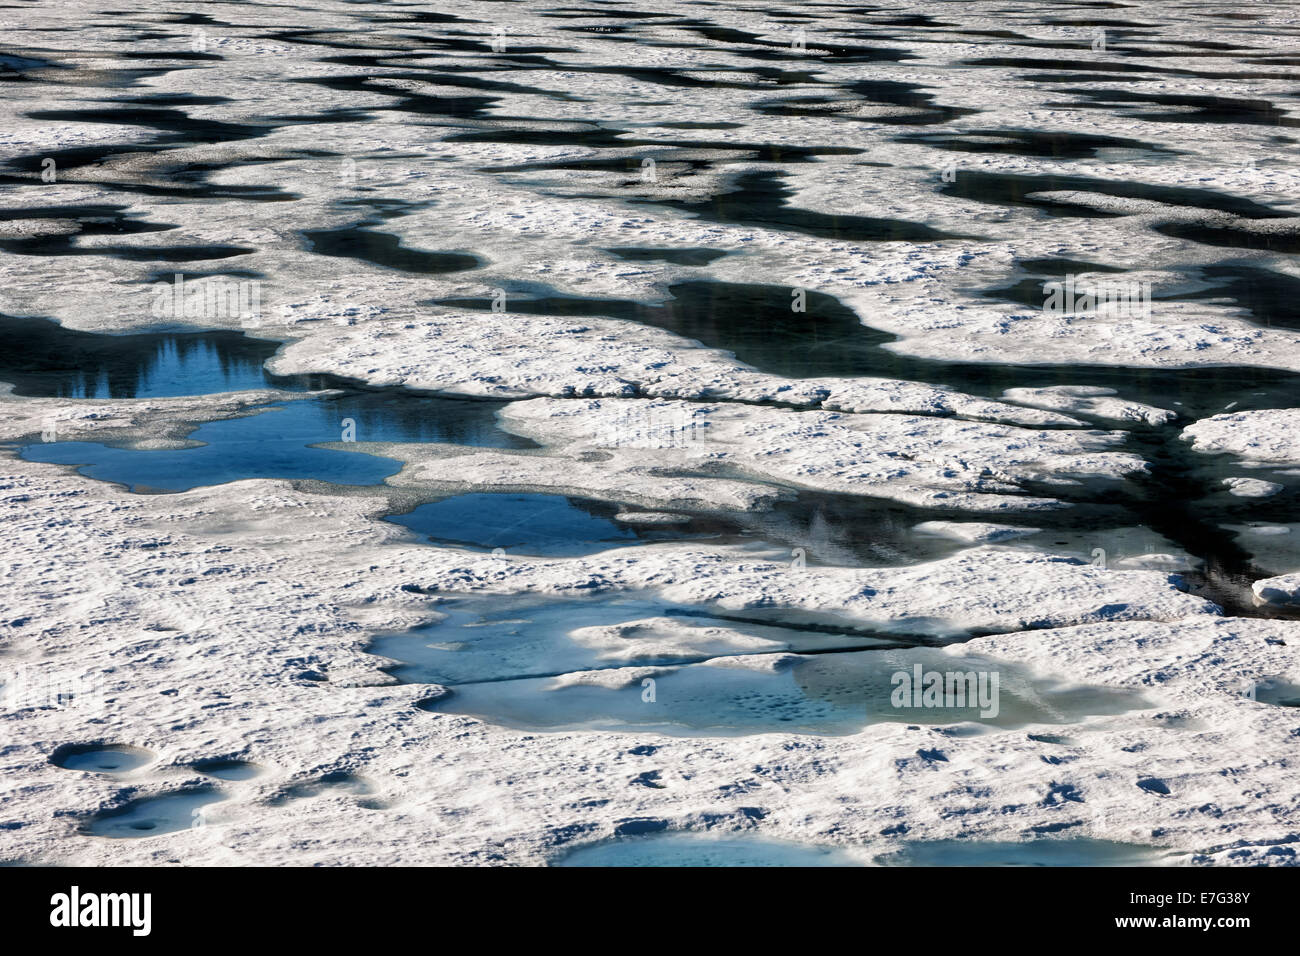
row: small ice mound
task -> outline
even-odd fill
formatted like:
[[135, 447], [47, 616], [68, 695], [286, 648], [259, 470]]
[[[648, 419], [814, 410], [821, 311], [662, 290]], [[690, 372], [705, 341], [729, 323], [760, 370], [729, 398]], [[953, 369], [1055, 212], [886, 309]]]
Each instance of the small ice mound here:
[[117, 839], [150, 837], [184, 830], [203, 821], [204, 806], [224, 799], [224, 795], [214, 787], [202, 787], [134, 800], [120, 808], [95, 814], [82, 828], [82, 832], [91, 835]]
[[1196, 422], [1184, 429], [1182, 435], [1183, 439], [1192, 441], [1195, 451], [1213, 454], [1227, 452], [1249, 461], [1293, 464], [1300, 461], [1300, 408], [1263, 409], [1216, 415]]
[[1300, 573], [1292, 573], [1254, 581], [1251, 587], [1256, 605], [1270, 604], [1275, 605], [1300, 605]]
[[113, 743], [109, 744], [91, 744], [65, 745], [56, 749], [50, 759], [55, 765], [65, 769], [111, 774], [125, 774], [142, 767], [155, 760], [155, 755], [147, 750], [129, 745]]
[[791, 653], [769, 653], [771, 654], [742, 655], [717, 658], [701, 662], [700, 666], [739, 669], [767, 675], [775, 675], [795, 667], [808, 660], [808, 656]]
[[645, 681], [653, 681], [672, 672], [670, 668], [640, 667], [625, 667], [563, 674], [551, 679], [549, 690], [562, 690], [568, 688], [598, 688], [606, 690], [620, 690], [645, 686]]
[[666, 512], [645, 512], [621, 511], [614, 515], [614, 520], [623, 524], [647, 526], [652, 525], [667, 525], [687, 523], [693, 519], [688, 515]]
[[1188, 555], [1178, 555], [1166, 553], [1151, 553], [1120, 558], [1114, 563], [1117, 567], [1132, 570], [1182, 571], [1193, 570], [1197, 562]]
[[989, 544], [1031, 535], [1038, 533], [1042, 529], [980, 522], [926, 521], [916, 525], [914, 529], [917, 533], [936, 537], [976, 544]]
[[671, 832], [647, 836], [617, 839], [576, 848], [552, 861], [551, 866], [568, 867], [843, 867], [866, 865], [864, 860], [844, 850], [750, 836], [722, 837], [684, 832]]
[[195, 762], [191, 765], [193, 769], [202, 774], [229, 781], [240, 781], [252, 779], [260, 775], [264, 770], [257, 765], [247, 761], [236, 759], [225, 759], [215, 758]]
[[960, 839], [907, 843], [894, 851], [878, 855], [873, 862], [887, 866], [1056, 866], [1061, 867], [1084, 866], [1156, 866], [1171, 855], [1160, 848], [1084, 838], [1043, 838], [1021, 842], [1003, 842]]
[[1057, 411], [1085, 414], [1114, 421], [1142, 423], [1154, 427], [1166, 424], [1177, 418], [1177, 413], [1143, 403], [1117, 398], [1115, 389], [1093, 386], [1051, 386], [1039, 388], [1014, 388], [1006, 390], [1002, 396], [1003, 400], [1034, 407]]
[[717, 654], [787, 650], [789, 642], [775, 641], [734, 628], [697, 624], [669, 617], [655, 617], [616, 625], [581, 628], [568, 634], [571, 640], [595, 651], [600, 661], [668, 660], [677, 657], [706, 657]]
[[1230, 494], [1240, 497], [1257, 498], [1269, 497], [1283, 490], [1284, 486], [1280, 484], [1263, 480], [1243, 477], [1230, 477], [1222, 479], [1222, 484], [1227, 487]]

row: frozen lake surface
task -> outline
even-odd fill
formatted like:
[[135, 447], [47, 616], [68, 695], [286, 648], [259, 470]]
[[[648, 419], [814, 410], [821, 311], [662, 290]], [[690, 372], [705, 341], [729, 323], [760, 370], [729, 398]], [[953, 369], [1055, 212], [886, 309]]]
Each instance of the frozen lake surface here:
[[121, 11], [75, 0], [51, 9], [0, 9], [0, 331], [0, 518], [6, 529], [0, 640], [0, 722], [7, 740], [0, 859], [95, 865], [399, 864], [1088, 866], [1297, 862], [1295, 709], [1300, 701], [1300, 267], [1296, 3], [1233, 12], [1164, 3], [1126, 11], [974, 2], [934, 11], [836, 1], [783, 12], [760, 6], [496, 4], [192, 3], [181, 14], [151, 0]]

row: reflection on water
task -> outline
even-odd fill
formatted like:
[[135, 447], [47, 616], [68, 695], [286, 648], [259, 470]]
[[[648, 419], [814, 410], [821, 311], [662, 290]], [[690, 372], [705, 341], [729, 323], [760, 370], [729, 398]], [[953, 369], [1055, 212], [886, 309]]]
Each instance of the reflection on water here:
[[555, 494], [529, 493], [472, 493], [424, 504], [407, 513], [388, 516], [386, 520], [402, 525], [436, 543], [476, 550], [502, 550], [511, 554], [552, 557], [568, 557], [592, 554], [610, 548], [667, 540], [692, 540], [719, 543], [752, 543], [749, 529], [742, 530], [737, 522], [767, 515], [702, 516], [698, 515], [674, 515], [664, 524], [619, 521], [620, 506], [602, 501]]
[[[113, 335], [76, 331], [43, 319], [0, 316], [0, 327], [6, 342], [0, 350], [0, 382], [12, 383], [20, 396], [80, 398], [159, 398], [267, 388], [273, 385], [261, 366], [280, 347], [278, 342], [250, 338], [237, 331], [215, 331]], [[279, 380], [277, 386], [294, 388], [294, 381]]]
[[497, 429], [495, 414], [498, 404], [365, 392], [273, 404], [251, 416], [202, 424], [188, 438], [205, 444], [185, 449], [134, 449], [88, 442], [36, 442], [22, 447], [23, 459], [78, 466], [87, 477], [123, 484], [137, 491], [180, 491], [250, 478], [314, 479], [341, 485], [376, 485], [400, 470], [400, 462], [367, 454], [311, 446], [345, 440], [349, 432], [356, 441], [439, 442], [496, 447], [517, 447], [524, 442]]
[[387, 518], [436, 542], [481, 549], [504, 549], [514, 553], [543, 556], [576, 556], [636, 542], [637, 536], [633, 530], [612, 520], [618, 508], [596, 502], [582, 502], [559, 495], [537, 494], [466, 494], [422, 505], [409, 513]]

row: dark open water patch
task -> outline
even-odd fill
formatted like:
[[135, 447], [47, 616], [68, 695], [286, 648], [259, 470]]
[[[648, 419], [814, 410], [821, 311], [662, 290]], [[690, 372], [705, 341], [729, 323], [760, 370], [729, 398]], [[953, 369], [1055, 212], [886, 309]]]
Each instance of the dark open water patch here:
[[[562, 90], [554, 91], [505, 80], [491, 79], [476, 74], [457, 72], [458, 67], [440, 62], [437, 67], [417, 67], [429, 71], [419, 74], [421, 82], [443, 87], [464, 88], [492, 93], [502, 93], [537, 96], [562, 102], [584, 102], [585, 98]], [[322, 58], [321, 62], [388, 69], [387, 57], [368, 55], [342, 55]], [[399, 57], [395, 67], [411, 69], [411, 57]], [[381, 88], [373, 92], [384, 92]]]
[[1154, 230], [1165, 235], [1213, 246], [1247, 249], [1273, 253], [1300, 254], [1300, 229], [1283, 232], [1271, 232], [1264, 229], [1254, 230], [1224, 225], [1175, 222], [1152, 226]]
[[1260, 325], [1300, 331], [1300, 279], [1269, 269], [1243, 264], [1229, 264], [1202, 267], [1199, 271], [1206, 280], [1216, 283], [1207, 289], [1164, 297], [1164, 301], [1177, 301], [1181, 300], [1202, 301], [1225, 299], [1250, 313], [1253, 321]]
[[[1295, 80], [1294, 74], [1236, 70], [1219, 71], [1166, 67], [1155, 64], [1144, 64], [1124, 61], [1109, 57], [1092, 60], [1056, 59], [1024, 57], [995, 57], [964, 61], [961, 65], [1017, 67], [1028, 69], [1056, 69], [1076, 71], [1084, 81], [1099, 81], [1104, 78], [1090, 74], [1124, 74], [1124, 83], [1138, 82], [1148, 79], [1166, 79], [1170, 77], [1192, 77], [1204, 79], [1271, 80]], [[1198, 55], [1187, 51], [1153, 52], [1135, 49], [1131, 54], [1139, 58]], [[1073, 50], [1079, 50], [1080, 43], [1025, 42], [1020, 45]], [[1076, 108], [1085, 105], [1077, 102], [1043, 104], [1049, 107]], [[1221, 55], [1219, 51], [1211, 51], [1200, 55], [1216, 56]], [[1144, 78], [1133, 74], [1149, 74]], [[1024, 79], [1038, 79], [1030, 75]], [[1116, 50], [1122, 54], [1129, 51]]]
[[500, 403], [461, 401], [377, 392], [359, 392], [269, 405], [261, 414], [201, 424], [187, 437], [204, 445], [182, 449], [146, 450], [89, 442], [36, 442], [22, 446], [21, 455], [27, 460], [76, 466], [87, 477], [121, 484], [139, 493], [175, 492], [251, 478], [312, 479], [345, 486], [374, 486], [401, 470], [401, 462], [359, 452], [313, 447], [318, 444], [350, 440], [382, 442], [442, 442], [489, 447], [519, 447], [531, 444], [499, 430], [495, 415]]
[[438, 24], [455, 22], [464, 23], [476, 23], [481, 22], [470, 18], [460, 17], [453, 14], [435, 11], [414, 10], [402, 9], [385, 10], [382, 20], [377, 18], [377, 22], [392, 23], [395, 16], [399, 21], [406, 20], [417, 23], [433, 23]]
[[[273, 381], [261, 366], [280, 348], [280, 342], [251, 338], [237, 331], [154, 332], [113, 335], [72, 330], [45, 319], [0, 315], [5, 344], [0, 350], [0, 382], [11, 382], [19, 396], [79, 398], [160, 398], [277, 387], [299, 389], [303, 383], [285, 378]], [[147, 289], [140, 289], [141, 305], [146, 308]]]
[[[1097, 81], [1097, 77], [1086, 74], [1074, 73], [1035, 73], [1023, 75], [1021, 79], [1038, 83], [1070, 83], [1093, 82]], [[1131, 75], [1125, 77], [1125, 82], [1131, 84], [1163, 81], [1159, 76], [1135, 76]], [[1073, 108], [1081, 104], [1070, 104], [1069, 108]], [[1066, 104], [1056, 104], [1064, 109]]]
[[1046, 276], [1057, 277], [1088, 272], [1119, 273], [1128, 271], [1121, 267], [1065, 258], [1039, 258], [1018, 260], [1017, 265], [1027, 271]]
[[[1300, 121], [1266, 100], [1206, 95], [1192, 95], [1144, 92], [1135, 90], [1077, 88], [1061, 90], [1096, 102], [1068, 104], [1075, 108], [1087, 106], [1115, 110], [1131, 107], [1119, 114], [1153, 122], [1238, 124], [1299, 127]], [[1177, 108], [1162, 112], [1151, 108], [1160, 106]], [[1242, 74], [1246, 78], [1255, 78], [1255, 74]]]
[[400, 237], [358, 225], [329, 230], [303, 230], [303, 236], [311, 242], [313, 252], [320, 255], [356, 259], [407, 272], [425, 274], [441, 274], [472, 269], [482, 264], [475, 256], [458, 253], [431, 252], [404, 247]]
[[705, 200], [686, 200], [638, 197], [628, 202], [654, 204], [685, 211], [704, 221], [764, 227], [795, 232], [828, 239], [858, 242], [891, 241], [930, 242], [948, 239], [971, 239], [977, 237], [945, 232], [920, 223], [903, 220], [823, 213], [791, 206], [787, 201], [794, 191], [782, 185], [783, 175], [769, 170], [739, 174], [732, 189]]
[[1093, 218], [1116, 217], [1127, 213], [1104, 211], [1062, 200], [1034, 197], [1035, 193], [1078, 191], [1199, 209], [1213, 210], [1251, 219], [1289, 218], [1294, 214], [1238, 197], [1206, 189], [1167, 186], [1079, 176], [998, 173], [975, 170], [961, 170], [953, 182], [944, 184], [938, 189], [941, 194], [984, 203], [1037, 208], [1050, 215]]
[[[196, 119], [184, 110], [141, 106], [126, 107], [49, 110], [35, 110], [25, 114], [27, 118], [69, 123], [104, 123], [127, 126], [138, 126], [159, 130], [155, 145], [233, 142], [264, 136], [272, 130], [270, 126], [236, 124], [207, 119]], [[121, 101], [107, 100], [106, 105], [115, 104]]]
[[[1192, 419], [1214, 415], [1234, 401], [1239, 409], [1288, 407], [1300, 383], [1300, 375], [1280, 370], [1231, 367], [1169, 369], [1053, 363], [1022, 365], [947, 361], [910, 356], [883, 348], [897, 339], [894, 335], [865, 325], [855, 312], [832, 296], [807, 289], [803, 314], [791, 311], [791, 287], [695, 280], [672, 284], [663, 303], [553, 295], [507, 297], [506, 312], [567, 317], [609, 317], [657, 327], [735, 355], [737, 359], [759, 370], [791, 378], [876, 376], [945, 385], [976, 395], [997, 399], [1007, 388], [1061, 385], [1087, 385], [1115, 388], [1122, 397], [1174, 410]], [[433, 299], [433, 305], [490, 311], [491, 298]], [[1051, 260], [1059, 270], [1072, 260]]]
[[[970, 521], [970, 512], [915, 507], [863, 496], [800, 491], [762, 511], [699, 514], [670, 513], [674, 520], [664, 524], [617, 521], [619, 507], [609, 502], [564, 495], [492, 493], [468, 494], [421, 505], [411, 512], [386, 518], [442, 545], [536, 556], [571, 556], [591, 554], [610, 548], [667, 541], [687, 541], [777, 549], [777, 560], [801, 558], [810, 565], [893, 567], [946, 557], [963, 546], [959, 541], [915, 533], [914, 527], [923, 521]], [[1108, 506], [1056, 517], [1054, 526], [1076, 532], [1127, 517], [1122, 508]], [[1035, 528], [1042, 523], [1027, 517]], [[1013, 525], [1016, 519], [998, 519]]]
[[0, 249], [15, 255], [33, 255], [100, 256], [127, 261], [160, 262], [202, 262], [226, 259], [250, 254], [256, 251], [249, 247], [213, 244], [197, 246], [106, 246], [84, 247], [74, 244], [72, 236], [52, 236], [12, 240], [0, 240]]
[[[737, 539], [724, 535], [721, 543], [761, 542], [786, 546], [788, 559], [802, 558], [808, 566], [824, 565], [847, 567], [897, 567], [941, 559], [968, 545], [960, 541], [915, 532], [916, 524], [935, 521], [971, 521], [972, 513], [908, 505], [863, 495], [820, 493], [801, 489], [793, 500], [776, 501], [770, 510], [728, 515], [742, 529]], [[1098, 522], [1122, 520], [1125, 516], [1114, 508], [1077, 519], [1085, 527], [1096, 527]], [[998, 522], [1010, 526], [1043, 527], [1038, 514], [1022, 516], [999, 515]], [[1074, 510], [1054, 515], [1050, 524], [1064, 524], [1074, 518]]]
[[[810, 95], [758, 102], [753, 108], [758, 112], [768, 115], [801, 116], [817, 117], [831, 115], [842, 118], [880, 124], [908, 126], [945, 123], [979, 111], [971, 108], [946, 106], [935, 102], [935, 95], [918, 84], [893, 80], [859, 79], [836, 84], [838, 95]], [[875, 115], [857, 116], [848, 110], [862, 103], [896, 107], [908, 111], [895, 115]]]
[[[1300, 280], [1269, 269], [1241, 264], [1202, 267], [1196, 271], [1211, 285], [1189, 292], [1151, 296], [1153, 310], [1162, 302], [1192, 301], [1228, 304], [1247, 311], [1252, 321], [1261, 326], [1300, 330], [1300, 314], [1294, 304], [1300, 300]], [[980, 294], [986, 297], [1042, 309], [1047, 298], [1045, 283], [1066, 274], [1078, 275], [1091, 272], [1113, 273], [1125, 270], [1068, 260], [1037, 260], [1036, 263], [1020, 262], [1021, 267], [1035, 274], [1009, 285], [985, 290]], [[1029, 268], [1033, 264], [1043, 265], [1047, 269]], [[1072, 267], [1060, 272], [1063, 263]]]
[[[440, 96], [410, 92], [374, 82], [374, 78], [368, 75], [347, 76], [295, 77], [288, 81], [320, 86], [336, 92], [389, 96], [394, 101], [386, 107], [368, 107], [362, 112], [391, 111], [451, 119], [491, 118], [490, 109], [500, 98], [488, 95], [472, 96]], [[401, 74], [385, 74], [381, 78], [386, 81], [428, 81], [427, 75], [419, 73]]]
[[577, 6], [559, 7], [539, 11], [539, 15], [552, 18], [568, 19], [601, 17], [615, 19], [675, 19], [677, 14], [626, 8], [622, 6], [611, 6], [607, 7], [595, 6], [585, 7]]
[[662, 261], [685, 266], [706, 266], [729, 254], [732, 250], [717, 250], [700, 247], [663, 248], [645, 247], [611, 247], [603, 250], [623, 260], [640, 262], [647, 261]]
[[[876, 376], [948, 385], [965, 392], [996, 399], [1008, 388], [1078, 385], [1112, 388], [1121, 397], [1176, 411], [1186, 420], [1203, 418], [1226, 410], [1290, 407], [1300, 386], [1300, 375], [1280, 370], [1225, 367], [1166, 369], [1057, 364], [1010, 366], [991, 363], [946, 362], [898, 354], [883, 348], [895, 337], [863, 325], [855, 313], [830, 296], [808, 291], [804, 314], [790, 311], [790, 288], [694, 280], [669, 287], [670, 298], [658, 304], [561, 296], [508, 300], [507, 311], [566, 316], [605, 316], [655, 326], [731, 353], [754, 368], [792, 378]], [[1156, 428], [1134, 424], [1117, 451], [1132, 451], [1151, 464], [1151, 472], [1120, 482], [1084, 483], [1076, 487], [1023, 485], [1023, 490], [1069, 501], [1070, 509], [1028, 517], [1036, 527], [1082, 533], [1091, 521], [1097, 547], [1107, 549], [1106, 528], [1143, 528], [1178, 545], [1202, 563], [1203, 571], [1185, 576], [1189, 587], [1233, 613], [1251, 616], [1290, 616], [1281, 609], [1255, 607], [1249, 584], [1263, 575], [1223, 525], [1240, 521], [1247, 510], [1264, 520], [1291, 521], [1275, 512], [1299, 505], [1290, 492], [1249, 504], [1221, 493], [1230, 458], [1193, 453], [1175, 426]], [[888, 551], [918, 553], [895, 545], [905, 534], [887, 542], [884, 552], [870, 556], [863, 550], [871, 535], [867, 527], [846, 535], [818, 535], [807, 510], [793, 529], [835, 564], [854, 554], [874, 564], [889, 562]], [[488, 310], [491, 299], [441, 300], [440, 305]], [[773, 520], [767, 538], [794, 543]], [[1117, 428], [1117, 422], [1097, 420], [1098, 427]], [[801, 492], [801, 501], [819, 500]]]
[[[61, 180], [76, 181], [75, 170], [85, 167], [102, 165], [110, 157], [142, 153], [159, 155], [158, 172], [165, 172], [169, 181], [165, 183], [135, 177], [129, 172], [112, 182], [96, 176], [95, 185], [150, 196], [173, 196], [250, 201], [287, 201], [299, 198], [275, 185], [216, 185], [207, 181], [206, 174], [214, 170], [230, 168], [231, 163], [190, 164], [168, 169], [164, 156], [169, 150], [201, 144], [219, 144], [255, 139], [289, 126], [365, 120], [365, 111], [331, 108], [313, 115], [271, 117], [256, 123], [231, 123], [194, 117], [186, 108], [215, 100], [205, 97], [168, 96], [164, 94], [134, 99], [105, 99], [102, 107], [70, 110], [39, 110], [28, 113], [29, 118], [78, 123], [116, 123], [139, 126], [157, 131], [144, 141], [49, 150], [8, 160], [8, 167], [26, 172], [28, 176], [0, 175], [0, 183], [30, 186], [47, 158], [55, 161]], [[142, 56], [152, 59], [155, 55], [126, 52], [123, 57]], [[196, 58], [221, 60], [208, 54], [195, 54]], [[233, 163], [261, 162], [255, 159]]]
[[[235, 184], [216, 185], [208, 182], [204, 175], [216, 167], [196, 164], [179, 169], [170, 169], [163, 165], [169, 184], [133, 180], [130, 173], [123, 173], [123, 178], [111, 181], [99, 176], [90, 181], [97, 187], [124, 193], [133, 193], [153, 197], [176, 197], [206, 201], [219, 200], [262, 202], [281, 202], [298, 200], [299, 196], [285, 191], [277, 185]], [[10, 167], [28, 172], [27, 176], [0, 173], [0, 185], [31, 187], [44, 159], [54, 159], [61, 176], [69, 182], [77, 182], [76, 177], [65, 176], [66, 171], [101, 165], [111, 156], [156, 151], [139, 143], [97, 147], [76, 147], [60, 150], [49, 150], [40, 155], [21, 157], [8, 161]], [[227, 163], [224, 168], [240, 163]]]
[[1139, 140], [1105, 135], [1051, 131], [995, 129], [963, 129], [959, 131], [907, 134], [898, 138], [899, 142], [915, 143], [939, 149], [990, 154], [1007, 154], [1062, 159], [1076, 159], [1096, 157], [1099, 150], [1110, 149], [1142, 150], [1159, 153], [1170, 153], [1169, 148]]
[[12, 53], [0, 54], [0, 79], [13, 79], [18, 78], [29, 79], [22, 74], [33, 71], [51, 69], [71, 69], [66, 65], [47, 59], [20, 55]]
[[502, 549], [511, 553], [539, 556], [579, 556], [638, 542], [638, 534], [632, 529], [613, 520], [617, 507], [594, 501], [547, 494], [484, 494], [461, 495], [421, 505], [407, 514], [387, 516], [387, 520], [404, 526], [436, 543], [482, 550]]
[[11, 207], [0, 210], [0, 221], [27, 220], [57, 220], [74, 224], [76, 228], [72, 234], [41, 236], [0, 238], [0, 250], [20, 255], [98, 254], [98, 249], [75, 249], [71, 243], [80, 236], [124, 235], [166, 231], [175, 228], [174, 224], [153, 222], [133, 217], [126, 206], [111, 204], [75, 204], [59, 206]]
[[[657, 163], [689, 166], [693, 171], [713, 169], [731, 162], [767, 162], [785, 164], [807, 163], [827, 155], [859, 155], [863, 150], [852, 147], [822, 146], [801, 146], [785, 144], [751, 144], [735, 142], [675, 141], [618, 139], [617, 145], [625, 147], [647, 146], [650, 150], [640, 155], [608, 158], [563, 159], [483, 168], [488, 172], [517, 172], [563, 170], [625, 172], [640, 180], [644, 159], [652, 159]], [[553, 131], [507, 129], [501, 130], [500, 137], [513, 138], [517, 132], [532, 138], [548, 134], [560, 141], [572, 138], [575, 133], [567, 130]], [[728, 151], [738, 154], [724, 161], [710, 158], [698, 158], [692, 151]], [[587, 131], [579, 130], [575, 134], [585, 139]], [[567, 145], [562, 142], [551, 145]]]
[[[346, 794], [361, 797], [367, 797], [374, 792], [371, 784], [362, 777], [347, 771], [331, 771], [316, 778], [297, 782], [286, 787], [268, 800], [270, 806], [282, 806], [301, 800], [311, 799], [323, 796], [334, 796]], [[357, 800], [359, 805], [366, 809], [380, 809], [379, 801], [370, 799]]]
[[727, 53], [747, 58], [767, 61], [793, 59], [809, 61], [832, 59], [836, 64], [859, 63], [894, 62], [917, 58], [915, 54], [899, 49], [851, 44], [810, 34], [805, 37], [805, 50], [794, 49], [794, 35], [782, 42], [766, 39], [757, 34], [735, 28], [718, 26], [707, 21], [685, 22], [675, 24], [698, 34], [714, 44], [726, 44]]
[[[1115, 58], [1087, 60], [1071, 60], [1055, 58], [998, 56], [981, 58], [963, 61], [960, 65], [975, 67], [985, 66], [1036, 69], [1046, 68], [1078, 71], [1086, 73], [1173, 73], [1186, 75], [1184, 70], [1166, 70], [1156, 66], [1127, 62]], [[1076, 41], [1072, 43], [1060, 44], [1055, 48], [1078, 49], [1081, 43]]]
[[[792, 312], [792, 289], [784, 287], [738, 284], [704, 280], [676, 283], [669, 288], [670, 297], [660, 304], [558, 295], [529, 298], [508, 297], [506, 312], [569, 317], [610, 317], [665, 329], [710, 347], [730, 350], [742, 361], [764, 371], [796, 377], [875, 374], [864, 355], [895, 337], [862, 325], [856, 314], [831, 296], [810, 290], [805, 293], [806, 312]], [[452, 298], [435, 300], [433, 304], [462, 309], [491, 310], [491, 298]], [[859, 349], [856, 360], [844, 351], [856, 345]]]
[[[133, 50], [119, 51], [116, 55], [128, 59], [151, 60], [214, 61], [220, 61], [225, 58], [218, 54], [189, 50], [173, 49], [175, 50]], [[158, 39], [169, 38], [171, 34], [160, 34], [153, 37]]]

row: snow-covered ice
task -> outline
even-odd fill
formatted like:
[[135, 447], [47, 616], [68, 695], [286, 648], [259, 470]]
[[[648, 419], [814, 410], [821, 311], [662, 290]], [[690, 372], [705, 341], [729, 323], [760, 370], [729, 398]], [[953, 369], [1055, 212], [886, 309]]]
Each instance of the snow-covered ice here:
[[[1299, 178], [1289, 160], [1295, 34], [1285, 2], [1273, 23], [1185, 5], [1140, 10], [1156, 29], [1115, 30], [1099, 51], [1089, 26], [982, 0], [923, 17], [835, 2], [797, 11], [646, 0], [637, 11], [465, 0], [444, 17], [405, 5], [192, 3], [183, 18], [153, 0], [119, 11], [71, 1], [0, 9], [0, 326], [50, 319], [63, 331], [0, 366], [48, 388], [29, 392], [0, 376], [0, 519], [5, 530], [0, 617], [0, 862], [64, 864], [543, 864], [595, 852], [637, 828], [757, 846], [784, 860], [904, 858], [909, 845], [1031, 845], [1046, 833], [1137, 846], [1142, 862], [1299, 864], [1295, 710], [1281, 689], [1300, 684], [1300, 574], [1293, 476], [1300, 470]], [[349, 395], [372, 403], [290, 445], [392, 459], [395, 475], [366, 484], [227, 476], [181, 493], [133, 492], [23, 450], [72, 442], [187, 454], [204, 422], [277, 422], [268, 406]], [[390, 518], [458, 494], [571, 496], [619, 529], [575, 556], [545, 557], [420, 540]], [[128, 332], [236, 330], [276, 344], [264, 387], [162, 397], [136, 394], [152, 359]], [[1007, 714], [868, 720], [893, 670], [922, 659], [1002, 676]], [[158, 289], [253, 282], [258, 307], [158, 311]], [[406, 641], [476, 680], [409, 681], [395, 650]], [[494, 436], [426, 417], [431, 394], [483, 410]], [[466, 606], [518, 613], [472, 639], [452, 640]], [[64, 386], [88, 353], [103, 354], [95, 399]], [[1108, 293], [1052, 308], [1050, 283]], [[410, 427], [393, 441], [364, 412], [378, 406]], [[582, 610], [547, 631], [532, 601]], [[754, 700], [775, 700], [808, 721], [781, 727]]]

